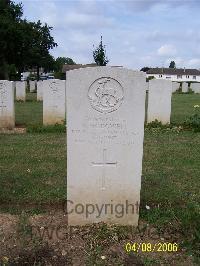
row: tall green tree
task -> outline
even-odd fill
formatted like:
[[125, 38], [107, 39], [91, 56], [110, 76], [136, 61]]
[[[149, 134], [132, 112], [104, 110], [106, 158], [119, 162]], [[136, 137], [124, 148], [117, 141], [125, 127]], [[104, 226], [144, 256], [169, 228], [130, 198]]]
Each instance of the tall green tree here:
[[23, 13], [21, 4], [15, 4], [11, 1], [7, 0], [1, 0], [0, 3], [0, 78], [3, 79], [8, 79], [8, 76], [9, 64], [14, 64], [17, 56], [16, 43], [18, 38], [17, 33], [18, 26], [21, 20], [21, 17]]
[[101, 37], [101, 40], [99, 45], [93, 52], [93, 56], [94, 60], [98, 66], [106, 66], [109, 61], [107, 57], [106, 56], [105, 44], [104, 46], [102, 40], [102, 35]]
[[170, 68], [176, 68], [176, 66], [175, 61], [171, 61], [169, 67]]
[[0, 70], [0, 77], [8, 80], [8, 65], [14, 64], [20, 73], [27, 68], [37, 68], [37, 76], [39, 79], [39, 68], [44, 67], [51, 62], [53, 63], [52, 57], [49, 52], [49, 50], [57, 46], [50, 32], [53, 29], [46, 24], [42, 25], [41, 21], [34, 22], [30, 22], [22, 18], [23, 13], [22, 4], [16, 4], [12, 1], [8, 0], [1, 0], [0, 3], [0, 48], [0, 64], [2, 67]]
[[139, 70], [141, 71], [146, 72], [151, 69], [148, 67], [144, 67]]
[[71, 58], [65, 57], [60, 57], [56, 58], [55, 62], [56, 66], [56, 70], [57, 72], [61, 72], [62, 70], [63, 65], [65, 64], [72, 65], [76, 64]]

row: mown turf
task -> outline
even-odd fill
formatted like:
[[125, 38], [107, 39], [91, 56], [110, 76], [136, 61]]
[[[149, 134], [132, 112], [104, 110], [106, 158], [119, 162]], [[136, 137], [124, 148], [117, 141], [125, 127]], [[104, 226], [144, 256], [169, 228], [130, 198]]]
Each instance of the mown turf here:
[[66, 157], [65, 134], [52, 134], [49, 133], [45, 134], [35, 134], [13, 135], [0, 135], [0, 185], [0, 203], [10, 203], [32, 203], [58, 201], [62, 199], [66, 196]]
[[194, 105], [200, 105], [200, 94], [182, 94], [174, 93], [172, 97], [172, 105], [171, 122], [174, 123], [178, 124], [182, 123], [193, 113], [194, 109]]
[[19, 126], [39, 125], [42, 125], [43, 117], [43, 103], [41, 102], [37, 102], [37, 98], [36, 100], [37, 94], [35, 93], [27, 93], [26, 96], [26, 102], [19, 102], [15, 101], [15, 113], [16, 125]]
[[[165, 228], [171, 227], [181, 232], [185, 237], [192, 249], [198, 252], [200, 239], [199, 225], [200, 215], [199, 209], [200, 197], [200, 180], [199, 182], [200, 170], [199, 150], [200, 144], [200, 134], [189, 131], [179, 131], [162, 129], [146, 129], [145, 132], [141, 200], [140, 218], [144, 219], [158, 227]], [[20, 135], [0, 135], [0, 202], [6, 204], [14, 205], [18, 203], [21, 204], [51, 203], [61, 201], [66, 198], [66, 134], [57, 132], [51, 133], [44, 132], [35, 134], [31, 133]], [[200, 95], [190, 94], [174, 94], [172, 100], [172, 122], [179, 124], [183, 123], [186, 118], [192, 114], [194, 105], [200, 104]], [[30, 125], [30, 123], [41, 124], [42, 118], [42, 104], [35, 101], [35, 94], [29, 94], [32, 100], [25, 103], [16, 103], [16, 118], [19, 123]], [[150, 207], [150, 209], [146, 209], [146, 205]]]

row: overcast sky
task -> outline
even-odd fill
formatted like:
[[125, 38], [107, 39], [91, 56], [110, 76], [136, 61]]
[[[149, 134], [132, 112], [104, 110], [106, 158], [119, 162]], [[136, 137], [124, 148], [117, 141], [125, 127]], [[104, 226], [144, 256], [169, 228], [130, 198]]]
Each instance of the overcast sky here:
[[59, 46], [50, 52], [55, 57], [62, 56], [71, 58], [77, 63], [89, 63], [93, 62], [93, 58], [92, 53], [94, 44], [95, 48], [99, 44], [101, 34], [103, 37], [103, 42], [106, 46], [106, 51], [109, 61], [109, 65], [120, 65], [134, 69], [139, 69], [144, 66], [159, 67], [163, 66], [168, 67], [171, 60], [175, 60], [177, 67], [200, 68], [200, 0], [141, 0], [137, 1], [131, 0], [72, 0], [39, 0], [16, 0], [15, 3], [22, 2], [24, 10], [24, 15], [28, 20], [35, 21], [40, 20], [53, 27], [52, 34]]

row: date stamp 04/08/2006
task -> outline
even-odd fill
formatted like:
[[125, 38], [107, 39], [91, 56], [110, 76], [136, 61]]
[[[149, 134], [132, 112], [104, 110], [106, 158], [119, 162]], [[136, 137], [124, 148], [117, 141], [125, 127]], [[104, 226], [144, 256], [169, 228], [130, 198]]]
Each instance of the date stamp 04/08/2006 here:
[[143, 243], [145, 242], [137, 243], [136, 242], [132, 243], [128, 242], [125, 246], [125, 249], [127, 253], [133, 252], [137, 252], [136, 253], [141, 251], [144, 252], [177, 252], [178, 250], [178, 244], [176, 243], [153, 243], [155, 244], [149, 243]]

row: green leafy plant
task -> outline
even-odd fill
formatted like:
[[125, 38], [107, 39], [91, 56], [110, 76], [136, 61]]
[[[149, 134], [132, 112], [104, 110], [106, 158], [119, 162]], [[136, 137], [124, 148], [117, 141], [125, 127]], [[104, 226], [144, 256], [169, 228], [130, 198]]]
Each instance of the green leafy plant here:
[[193, 129], [195, 133], [196, 132], [200, 132], [200, 106], [198, 105], [194, 105], [194, 110], [192, 115], [188, 118], [186, 120], [184, 123], [184, 125]]

